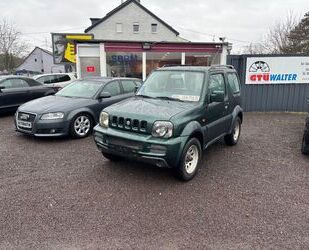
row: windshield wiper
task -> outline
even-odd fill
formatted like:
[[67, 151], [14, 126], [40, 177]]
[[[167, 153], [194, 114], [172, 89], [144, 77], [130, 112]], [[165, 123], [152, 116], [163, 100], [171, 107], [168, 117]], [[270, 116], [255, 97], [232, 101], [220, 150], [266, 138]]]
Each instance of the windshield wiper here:
[[176, 98], [165, 96], [156, 96], [158, 97], [154, 97], [158, 99], [168, 100], [177, 101], [184, 102], [184, 101], [178, 98]]
[[60, 95], [55, 94], [57, 95], [55, 96], [59, 96], [69, 98], [74, 98], [72, 96]]
[[138, 94], [140, 95], [134, 95], [136, 96], [146, 98], [153, 98], [153, 97], [146, 95]]

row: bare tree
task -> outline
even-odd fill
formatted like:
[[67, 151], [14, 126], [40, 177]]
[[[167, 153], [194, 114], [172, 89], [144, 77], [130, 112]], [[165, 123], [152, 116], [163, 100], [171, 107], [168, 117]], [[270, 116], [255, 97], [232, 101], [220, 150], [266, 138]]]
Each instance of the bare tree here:
[[259, 42], [255, 43], [251, 43], [247, 46], [245, 46], [242, 52], [246, 54], [283, 54], [288, 53], [288, 49], [291, 45], [290, 34], [293, 29], [297, 26], [299, 22], [299, 17], [298, 19], [291, 10], [283, 20], [277, 22], [274, 26], [270, 28], [268, 32], [263, 39]]
[[242, 51], [243, 54], [251, 54], [249, 55], [257, 54], [261, 54], [268, 53], [267, 50], [262, 43], [250, 43], [247, 47], [246, 45]]
[[296, 17], [292, 11], [289, 11], [285, 19], [276, 23], [273, 27], [271, 27], [263, 42], [262, 41], [263, 46], [265, 49], [266, 53], [277, 54], [282, 54], [286, 53], [286, 49], [290, 46], [290, 41], [289, 37], [290, 33], [296, 26], [299, 22], [299, 18]]
[[0, 47], [1, 63], [1, 68], [9, 72], [11, 72], [16, 66], [16, 58], [20, 58], [27, 50], [28, 49], [28, 45], [22, 42], [21, 33], [16, 29], [14, 25], [7, 20], [3, 18], [0, 22]]

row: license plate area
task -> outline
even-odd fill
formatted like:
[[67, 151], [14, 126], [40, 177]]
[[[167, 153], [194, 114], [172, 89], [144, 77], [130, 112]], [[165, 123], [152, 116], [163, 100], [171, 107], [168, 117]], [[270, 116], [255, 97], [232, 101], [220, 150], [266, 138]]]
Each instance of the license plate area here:
[[32, 127], [32, 123], [31, 122], [21, 121], [18, 120], [17, 123], [18, 127], [22, 128], [31, 129]]
[[142, 149], [142, 143], [134, 141], [119, 138], [111, 137], [109, 138], [108, 139], [108, 144], [110, 144], [117, 147], [122, 151], [130, 150], [137, 151]]

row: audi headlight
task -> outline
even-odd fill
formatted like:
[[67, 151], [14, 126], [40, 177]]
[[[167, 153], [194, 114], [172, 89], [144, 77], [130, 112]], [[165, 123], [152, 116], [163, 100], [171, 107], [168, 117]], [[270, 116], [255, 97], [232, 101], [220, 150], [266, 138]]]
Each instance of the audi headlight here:
[[172, 137], [173, 131], [173, 124], [171, 122], [167, 121], [156, 121], [153, 126], [152, 131], [152, 136], [157, 137], [165, 138], [169, 138]]
[[104, 112], [101, 112], [100, 117], [100, 121], [99, 119], [100, 126], [105, 127], [103, 128], [107, 128], [109, 125], [109, 117], [108, 113]]
[[48, 113], [44, 114], [41, 116], [41, 120], [52, 120], [63, 119], [64, 115], [64, 113], [60, 112], [57, 112], [53, 113]]

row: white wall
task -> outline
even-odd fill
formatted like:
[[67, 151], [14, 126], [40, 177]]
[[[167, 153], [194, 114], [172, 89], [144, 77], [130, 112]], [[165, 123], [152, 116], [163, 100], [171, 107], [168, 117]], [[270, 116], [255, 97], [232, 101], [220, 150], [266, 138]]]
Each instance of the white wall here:
[[43, 51], [42, 50], [43, 65], [44, 73], [61, 73], [65, 72], [65, 70], [64, 65], [54, 64], [53, 61], [53, 57], [49, 54]]
[[[128, 5], [113, 15], [103, 22], [99, 24], [92, 29], [88, 33], [94, 34], [94, 39], [111, 40], [118, 40], [141, 41], [179, 41], [179, 39], [174, 32], [173, 32], [164, 25], [150, 15], [133, 2]], [[122, 23], [123, 29], [123, 33], [116, 33], [116, 23]], [[140, 27], [139, 33], [133, 33], [133, 23], [138, 22]], [[158, 25], [157, 33], [151, 33], [151, 24], [153, 23], [159, 24]]]

